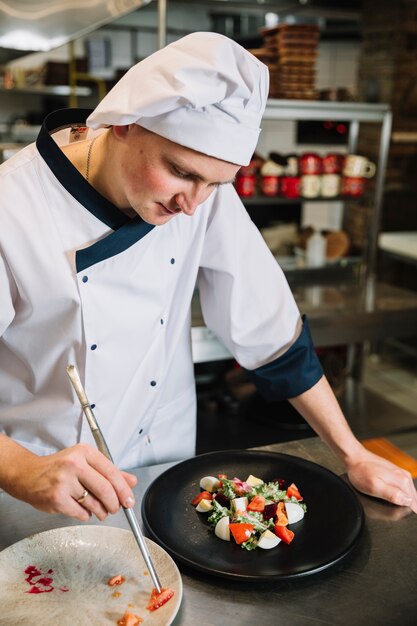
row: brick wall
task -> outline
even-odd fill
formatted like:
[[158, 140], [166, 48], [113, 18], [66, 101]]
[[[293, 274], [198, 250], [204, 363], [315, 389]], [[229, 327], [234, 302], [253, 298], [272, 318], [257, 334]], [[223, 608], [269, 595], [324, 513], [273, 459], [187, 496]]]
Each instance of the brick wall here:
[[[358, 96], [360, 101], [390, 103], [393, 114], [393, 131], [388, 162], [383, 210], [380, 230], [415, 230], [417, 217], [417, 2], [413, 0], [363, 0], [362, 32], [363, 36], [359, 58], [358, 75]], [[364, 245], [366, 241], [370, 207], [356, 205], [347, 210], [346, 225], [356, 245]], [[379, 125], [362, 125], [358, 151], [374, 159], [378, 157], [380, 130]]]

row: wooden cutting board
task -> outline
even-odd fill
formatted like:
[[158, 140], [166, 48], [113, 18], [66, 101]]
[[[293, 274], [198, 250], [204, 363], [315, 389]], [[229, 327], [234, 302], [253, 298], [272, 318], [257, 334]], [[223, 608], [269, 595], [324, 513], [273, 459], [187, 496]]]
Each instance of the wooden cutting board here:
[[388, 460], [402, 468], [410, 472], [413, 478], [417, 478], [417, 460], [404, 452], [386, 439], [382, 438], [365, 439], [361, 441], [365, 448], [374, 453]]

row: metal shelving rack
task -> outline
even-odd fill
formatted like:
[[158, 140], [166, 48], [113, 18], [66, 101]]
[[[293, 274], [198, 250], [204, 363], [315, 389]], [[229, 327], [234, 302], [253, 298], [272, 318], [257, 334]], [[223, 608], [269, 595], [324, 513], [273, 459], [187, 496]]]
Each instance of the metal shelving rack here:
[[[71, 93], [71, 87], [67, 85], [40, 85], [38, 86], [17, 86], [9, 88], [0, 88], [1, 93], [32, 95], [44, 95], [63, 96], [68, 97]], [[87, 97], [92, 94], [92, 90], [90, 87], [78, 86], [76, 88], [76, 95], [82, 97]]]
[[378, 246], [378, 236], [381, 218], [385, 177], [391, 133], [392, 115], [389, 105], [385, 104], [373, 104], [350, 102], [309, 101], [299, 100], [278, 100], [270, 99], [267, 104], [264, 116], [264, 120], [289, 121], [340, 121], [349, 122], [348, 152], [352, 154], [356, 153], [360, 127], [360, 123], [375, 123], [381, 125], [379, 150], [374, 196], [374, 208], [371, 232], [367, 257], [365, 261], [366, 275], [374, 277], [376, 273], [376, 266]]
[[[383, 200], [384, 186], [391, 132], [392, 116], [389, 106], [384, 104], [370, 104], [317, 101], [269, 100], [264, 115], [265, 120], [289, 121], [312, 120], [350, 122], [348, 141], [348, 151], [353, 154], [357, 151], [360, 123], [371, 123], [380, 124], [381, 128], [373, 199], [374, 209], [367, 254], [364, 260], [364, 271], [358, 284], [348, 280], [324, 281], [325, 272], [308, 273], [293, 271], [294, 285], [290, 279], [296, 300], [302, 312], [308, 315], [311, 329], [316, 346], [324, 347], [345, 344], [349, 345], [349, 370], [360, 380], [363, 348], [367, 342], [383, 340], [387, 337], [405, 337], [413, 335], [417, 326], [417, 294], [376, 281], [376, 270], [379, 232]], [[199, 308], [198, 297], [193, 300], [193, 352], [195, 362], [213, 361], [231, 357], [225, 349], [204, 325]], [[296, 201], [302, 203], [304, 199], [300, 198]], [[324, 200], [332, 203], [333, 198]], [[338, 197], [338, 201], [347, 199]]]

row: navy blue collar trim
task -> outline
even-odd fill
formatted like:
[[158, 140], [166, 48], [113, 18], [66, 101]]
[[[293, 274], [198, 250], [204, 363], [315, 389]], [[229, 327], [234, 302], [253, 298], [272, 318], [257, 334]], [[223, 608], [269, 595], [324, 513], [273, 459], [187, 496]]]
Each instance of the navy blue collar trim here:
[[36, 142], [37, 149], [55, 176], [67, 191], [98, 219], [115, 230], [131, 219], [108, 200], [94, 189], [70, 162], [51, 136], [53, 132], [72, 126], [80, 126], [85, 125], [87, 117], [92, 111], [87, 109], [62, 109], [50, 114], [45, 118]]
[[153, 229], [154, 225], [148, 224], [139, 217], [130, 218], [93, 188], [70, 162], [52, 138], [50, 133], [71, 126], [84, 126], [87, 118], [91, 111], [83, 109], [62, 109], [47, 116], [43, 124], [36, 143], [39, 152], [51, 170], [65, 189], [89, 211], [96, 217], [114, 231], [102, 239], [91, 245], [76, 252], [76, 267], [77, 273], [84, 270], [93, 265], [118, 254], [132, 246]]
[[77, 273], [101, 261], [114, 256], [124, 251], [136, 243], [153, 229], [154, 225], [149, 224], [142, 220], [134, 219], [130, 220], [116, 232], [98, 241], [89, 247], [76, 252], [76, 265]]

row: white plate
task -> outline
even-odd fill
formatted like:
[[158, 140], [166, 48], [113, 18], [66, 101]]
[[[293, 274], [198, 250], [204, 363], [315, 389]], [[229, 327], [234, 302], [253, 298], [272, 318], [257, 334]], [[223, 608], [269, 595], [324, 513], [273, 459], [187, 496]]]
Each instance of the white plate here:
[[[45, 626], [115, 626], [126, 610], [142, 618], [144, 626], [168, 626], [173, 621], [181, 603], [182, 583], [179, 571], [171, 557], [160, 547], [150, 540], [146, 539], [148, 547], [162, 586], [171, 588], [175, 595], [157, 611], [150, 612], [146, 609], [153, 584], [138, 547], [130, 531], [117, 528], [90, 525], [59, 528], [29, 537], [0, 552], [0, 626], [40, 625]], [[127, 579], [121, 586], [110, 587], [107, 583], [108, 578], [121, 573]], [[34, 575], [30, 583], [25, 579], [29, 576], [25, 571], [29, 566], [35, 566], [43, 575]], [[33, 587], [37, 588], [42, 593], [28, 593]], [[115, 591], [120, 593], [120, 598], [113, 595]]]

